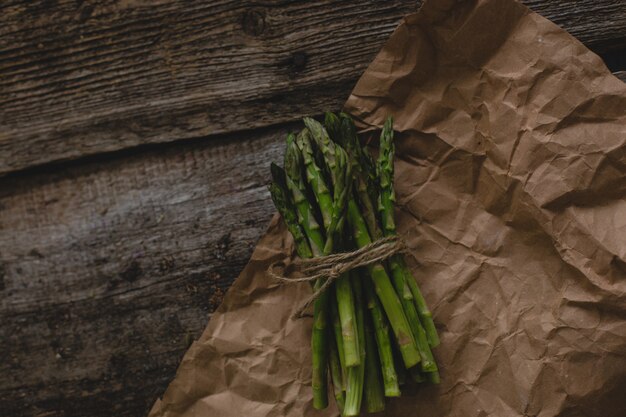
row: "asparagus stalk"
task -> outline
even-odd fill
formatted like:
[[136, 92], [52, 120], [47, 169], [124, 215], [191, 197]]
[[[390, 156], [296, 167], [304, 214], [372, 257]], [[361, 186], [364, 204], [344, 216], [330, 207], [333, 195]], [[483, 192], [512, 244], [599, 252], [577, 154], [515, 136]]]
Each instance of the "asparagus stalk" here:
[[[372, 162], [360, 145], [354, 124], [349, 117], [343, 116], [341, 121], [331, 113], [326, 115], [326, 122], [335, 131], [339, 131], [342, 142], [346, 148], [349, 156], [356, 185], [356, 192], [364, 219], [371, 236], [375, 239], [382, 237], [383, 233], [379, 224], [371, 197], [376, 195], [378, 199], [391, 196], [388, 207], [393, 208], [393, 187], [386, 187], [378, 192], [377, 188], [370, 185], [374, 167]], [[405, 274], [406, 266], [401, 256], [395, 255], [388, 261], [393, 284], [398, 295], [422, 358], [422, 368], [431, 371], [435, 371], [436, 367], [430, 351], [425, 344], [425, 336], [413, 300], [413, 295], [407, 281], [411, 280], [416, 285], [413, 279]], [[387, 132], [391, 131], [391, 120], [387, 126]], [[386, 218], [382, 218], [384, 226], [389, 224]], [[390, 233], [395, 235], [395, 225]], [[366, 172], [364, 167], [369, 168], [370, 172]], [[383, 181], [379, 173], [378, 177]]]
[[[378, 199], [378, 190], [373, 181], [376, 177], [375, 166], [369, 155], [360, 145], [354, 124], [350, 118], [343, 113], [340, 118], [331, 113], [326, 113], [325, 122], [329, 129], [336, 134], [348, 154], [356, 187], [356, 193], [367, 228], [371, 236], [375, 239], [380, 239], [383, 235], [373, 201]], [[394, 255], [389, 262], [394, 286], [398, 294], [414, 337], [419, 333], [419, 322], [415, 308], [412, 301], [412, 295], [402, 272], [402, 258]], [[399, 395], [399, 390], [396, 383], [389, 381], [388, 388], [390, 395]], [[434, 366], [430, 360], [422, 361], [422, 366], [430, 369]], [[395, 371], [394, 366], [384, 366], [383, 373], [389, 370]], [[420, 354], [428, 352], [420, 351]]]
[[[395, 365], [396, 372], [398, 376], [398, 382], [400, 386], [404, 385], [406, 383], [408, 371], [405, 366], [401, 355], [396, 344], [392, 345], [393, 356]], [[413, 367], [418, 369], [421, 367]]]
[[427, 373], [427, 375], [429, 379], [430, 382], [434, 384], [439, 384], [440, 382], [440, 376], [438, 371], [434, 372], [431, 372]]
[[423, 323], [428, 340], [429, 345], [433, 348], [439, 345], [440, 341], [431, 313], [421, 292], [416, 282], [406, 264], [403, 261], [403, 269], [405, 274], [408, 278], [407, 281], [415, 303], [420, 320]]
[[[341, 115], [341, 120], [330, 113], [327, 118], [328, 123], [335, 125], [339, 122], [340, 124], [339, 128], [341, 135], [341, 139], [345, 146], [350, 159], [359, 203], [362, 209], [362, 213], [372, 238], [377, 239], [383, 237], [383, 232], [379, 224], [379, 220], [377, 215], [378, 211], [373, 203], [379, 200], [379, 190], [376, 184], [376, 168], [369, 154], [360, 145], [356, 132], [356, 128], [351, 118], [344, 114]], [[405, 283], [398, 281], [395, 285], [400, 297], [408, 300], [413, 298], [409, 286]], [[402, 257], [394, 256], [389, 261], [391, 271], [401, 268]]]
[[409, 371], [413, 380], [418, 383], [422, 383], [423, 382], [428, 381], [433, 384], [440, 384], [440, 376], [438, 371], [434, 371], [426, 372], [416, 366], [410, 369]]
[[371, 321], [367, 315], [365, 315], [364, 325], [365, 337], [365, 384], [364, 388], [365, 406], [367, 412], [373, 413], [385, 410], [385, 404], [383, 384], [381, 373], [381, 369], [375, 341], [374, 332]]
[[[383, 224], [387, 234], [396, 234], [393, 207], [395, 200], [395, 193], [393, 189], [393, 178], [394, 172], [393, 159], [395, 151], [395, 147], [393, 144], [393, 137], [392, 120], [391, 118], [386, 121], [381, 134], [380, 153], [378, 168], [378, 173], [381, 183], [381, 188], [387, 189], [385, 193], [381, 193], [382, 216]], [[435, 347], [440, 343], [431, 313], [428, 308], [424, 298], [416, 282], [413, 278], [403, 259], [400, 265], [406, 276], [408, 285], [413, 296], [420, 319], [423, 324], [431, 347]]]
[[[293, 134], [289, 134], [286, 141], [286, 147], [284, 163], [285, 177], [285, 183], [290, 193], [292, 199], [297, 209], [298, 220], [302, 229], [304, 229], [309, 240], [311, 248], [314, 256], [322, 256], [325, 240], [322, 232], [313, 212], [313, 210], [306, 196], [307, 191], [305, 182], [302, 174], [303, 166], [303, 158], [301, 153], [295, 142], [295, 138]], [[273, 165], [271, 170], [276, 170], [277, 166]]]
[[[308, 180], [319, 204], [321, 213], [327, 228], [327, 243], [323, 253], [328, 254], [332, 253], [332, 245], [328, 245], [330, 238], [332, 243], [333, 234], [331, 229], [335, 226], [333, 222], [333, 214], [341, 209], [341, 215], [347, 198], [350, 194], [350, 173], [345, 152], [340, 148], [334, 146], [330, 140], [317, 144], [323, 146], [323, 155], [333, 183], [333, 198], [330, 197], [329, 189], [324, 180], [321, 168], [316, 163], [311, 142], [313, 137], [307, 127], [298, 135], [296, 142], [303, 156]], [[359, 350], [355, 309], [350, 282], [346, 276], [342, 276], [335, 282], [335, 290], [342, 329], [342, 335], [344, 351], [345, 367], [351, 367], [360, 364]], [[305, 119], [305, 125], [312, 125], [318, 135], [328, 135], [320, 129], [309, 119]]]
[[[311, 138], [315, 143], [323, 156], [323, 163], [330, 176], [332, 189], [332, 210], [331, 219], [333, 219], [332, 214], [334, 214], [337, 221], [342, 221], [346, 203], [352, 192], [352, 182], [351, 167], [348, 160], [348, 156], [343, 149], [332, 142], [322, 125], [313, 119], [309, 118], [303, 118], [305, 125], [311, 134]], [[330, 224], [324, 226], [329, 230], [335, 230], [338, 225]], [[313, 148], [307, 148], [308, 151]]]
[[[376, 291], [388, 316], [407, 367], [411, 367], [420, 361], [420, 356], [408, 322], [399, 299], [396, 294], [384, 267], [381, 263], [368, 266], [368, 270], [376, 287]], [[327, 161], [332, 161], [339, 153], [340, 147], [332, 142], [323, 126], [318, 122], [309, 118], [305, 118], [304, 123], [310, 131], [313, 139], [324, 155]], [[352, 230], [354, 240], [359, 248], [367, 245], [372, 242], [363, 218], [354, 199], [350, 194], [348, 202], [348, 221]]]
[[311, 144], [311, 134], [307, 129], [303, 129], [296, 137], [296, 144], [302, 155], [306, 173], [306, 178], [312, 189], [315, 198], [318, 204], [323, 220], [323, 225], [327, 230], [330, 226], [333, 210], [333, 200], [321, 169], [316, 162]]
[[350, 116], [344, 113], [339, 114], [341, 134], [341, 144], [346, 148], [349, 153], [353, 153], [358, 161], [361, 171], [365, 176], [366, 185], [372, 201], [377, 201], [378, 189], [376, 173], [376, 166], [374, 161], [370, 154], [361, 143], [357, 135], [356, 127]]
[[346, 400], [343, 413], [346, 417], [359, 415], [363, 396], [363, 391], [365, 371], [365, 363], [366, 347], [364, 325], [364, 307], [360, 277], [353, 272], [349, 273], [354, 291], [356, 316], [359, 345], [359, 355], [361, 360], [359, 365], [348, 368], [348, 376], [346, 394]]
[[330, 372], [333, 385], [333, 391], [337, 405], [339, 410], [343, 410], [345, 402], [345, 397], [343, 376], [340, 362], [338, 345], [337, 341], [333, 337], [330, 344], [329, 363]]
[[[315, 228], [311, 229], [301, 228], [302, 223], [297, 220], [296, 209], [289, 196], [289, 191], [286, 182], [285, 172], [276, 165], [272, 165], [271, 168], [273, 182], [270, 186], [270, 193], [275, 205], [281, 214], [288, 228], [294, 237], [299, 256], [303, 258], [309, 258], [313, 256], [313, 252], [307, 241], [304, 237], [303, 229], [307, 231], [316, 230]], [[327, 397], [326, 375], [327, 353], [327, 341], [325, 325], [325, 314], [319, 314], [323, 311], [316, 309], [316, 314], [314, 317], [313, 332], [311, 340], [312, 352], [312, 377], [313, 399], [314, 407], [320, 409], [326, 408], [328, 404]]]
[[[356, 132], [356, 128], [352, 120], [342, 113], [341, 120], [331, 113], [327, 113], [326, 121], [335, 130], [339, 130], [341, 139], [348, 153], [356, 186], [356, 194], [358, 198], [362, 213], [372, 238], [378, 239], [384, 236], [382, 231], [374, 204], [379, 198], [379, 190], [375, 183], [376, 175], [376, 168], [369, 154], [360, 145]], [[396, 274], [392, 274], [397, 293], [402, 298], [409, 301], [413, 298], [408, 285], [401, 279], [396, 278]], [[388, 261], [391, 271], [402, 269], [402, 257], [394, 256]], [[412, 314], [405, 311], [408, 320], [412, 321]]]
[[369, 154], [361, 146], [356, 132], [356, 128], [352, 120], [343, 113], [340, 119], [332, 113], [327, 113], [325, 121], [327, 125], [332, 126], [332, 130], [338, 133], [337, 140], [346, 151], [352, 171], [355, 187], [356, 195], [370, 235], [374, 239], [380, 239], [383, 235], [377, 216], [378, 213], [373, 202], [377, 201], [378, 192], [376, 184], [372, 180], [376, 176], [375, 166]]
[[[382, 262], [367, 266], [367, 281], [361, 281], [354, 271], [344, 275], [316, 299], [311, 341], [313, 368], [312, 382], [314, 407], [320, 409], [327, 407], [327, 375], [329, 371], [337, 404], [345, 416], [359, 415], [363, 401], [368, 412], [384, 410], [384, 396], [400, 396], [399, 386], [409, 372], [413, 380], [439, 383], [439, 373], [430, 348], [436, 346], [439, 342], [430, 311], [402, 256], [396, 255], [387, 260], [388, 270]], [[271, 168], [273, 181], [270, 187], [272, 198], [293, 237], [298, 255], [303, 258], [328, 255], [343, 247], [343, 227], [347, 221], [350, 244], [360, 248], [383, 236], [395, 235], [393, 177], [393, 133], [391, 119], [386, 122], [381, 136], [380, 155], [377, 166], [360, 144], [354, 125], [348, 115], [327, 113], [325, 120], [326, 129], [313, 119], [304, 119], [306, 128], [296, 136], [288, 135], [284, 170], [273, 164]], [[320, 280], [313, 285], [317, 290], [324, 282]], [[396, 343], [391, 343], [390, 326]]]
[[355, 300], [354, 300], [352, 287], [347, 275], [343, 275], [335, 282], [335, 293], [341, 325], [344, 350], [345, 366], [348, 368], [356, 366], [361, 363], [359, 352], [358, 331], [358, 324], [356, 320]]
[[330, 112], [326, 112], [324, 116], [324, 122], [323, 126], [331, 139], [332, 140], [339, 145], [343, 147], [343, 149], [347, 152], [348, 150], [343, 142], [339, 139], [341, 135], [340, 126], [340, 121], [338, 117], [334, 113]]
[[[372, 264], [367, 267], [369, 273], [376, 292], [379, 298], [391, 325], [402, 356], [407, 367], [413, 366], [420, 362], [421, 358], [418, 350], [409, 324], [399, 299], [393, 287], [384, 267], [381, 263]], [[355, 201], [352, 198], [348, 203], [348, 210], [347, 214], [348, 220], [356, 245], [360, 248], [366, 246], [372, 242], [363, 218], [360, 213]]]
[[316, 409], [322, 409], [326, 408], [328, 404], [327, 391], [327, 374], [328, 352], [328, 332], [326, 328], [326, 313], [325, 309], [327, 302], [322, 295], [316, 301], [314, 307], [314, 312], [313, 331], [311, 339], [312, 359], [312, 376], [313, 404]]
[[372, 287], [367, 284], [363, 286], [372, 323], [374, 330], [378, 353], [381, 365], [383, 383], [385, 396], [390, 397], [395, 397], [400, 396], [400, 391], [398, 383], [398, 376], [395, 367], [391, 340], [389, 334], [388, 323], [378, 299]]
[[345, 381], [346, 383], [347, 372], [345, 363], [345, 359], [343, 341], [341, 324], [336, 300], [331, 298], [331, 303], [330, 301], [331, 308], [333, 327], [334, 334], [335, 338], [335, 343], [337, 344], [339, 360], [342, 378], [342, 390], [345, 391], [346, 390]]
[[[291, 193], [297, 208], [299, 221], [302, 227], [307, 233], [310, 245], [315, 255], [329, 254], [332, 250], [332, 230], [327, 230], [325, 242], [322, 241], [323, 237], [309, 203], [306, 198], [306, 186], [302, 175], [304, 159], [299, 148], [295, 143], [293, 135], [288, 135], [285, 159], [285, 168], [287, 172], [287, 186]], [[327, 394], [328, 335], [327, 322], [328, 295], [324, 292], [315, 300], [313, 326], [311, 341], [312, 357], [312, 374], [313, 404], [316, 409], [323, 409], [328, 405]], [[313, 182], [318, 190], [322, 190], [320, 201], [328, 203], [330, 195], [323, 181]], [[318, 281], [314, 285], [315, 290], [319, 289], [324, 282]], [[329, 228], [334, 218], [331, 211], [328, 221]], [[315, 169], [315, 166], [307, 166], [307, 170]]]
[[[285, 163], [288, 175], [285, 182], [292, 195], [296, 205], [301, 227], [309, 233], [309, 240], [312, 247], [316, 248], [315, 255], [319, 255], [320, 249], [323, 245], [322, 255], [330, 254], [333, 250], [334, 236], [339, 232], [343, 225], [343, 208], [349, 187], [346, 177], [350, 171], [346, 169], [345, 158], [340, 155], [334, 159], [331, 167], [333, 176], [340, 184], [333, 184], [336, 198], [331, 200], [331, 206], [326, 205], [321, 207], [321, 211], [327, 221], [326, 242], [322, 245], [322, 235], [306, 197], [307, 190], [302, 177], [302, 163], [306, 164], [307, 173], [309, 182], [312, 186], [318, 202], [325, 203], [329, 202], [328, 188], [323, 180], [321, 172], [308, 151], [309, 158], [303, 157], [301, 150], [310, 151], [311, 147], [307, 145], [306, 136], [304, 132], [300, 140], [302, 148], [297, 145], [292, 135], [288, 136]], [[327, 407], [326, 382], [326, 366], [328, 359], [328, 341], [327, 320], [328, 298], [327, 293], [322, 293], [315, 301], [312, 341], [313, 374], [312, 379], [314, 398], [314, 407], [319, 409]], [[345, 285], [350, 281], [340, 279], [336, 284], [339, 288], [337, 293], [342, 301], [339, 310], [348, 308], [349, 313], [343, 316], [354, 317], [354, 308], [350, 287]], [[337, 375], [332, 378], [338, 383]], [[339, 339], [343, 345], [343, 335]], [[357, 351], [357, 359], [360, 363], [360, 358]], [[334, 365], [330, 364], [332, 373]], [[351, 325], [357, 324], [352, 320]], [[336, 387], [341, 391], [341, 386]], [[316, 288], [320, 286], [318, 281]]]
[[[421, 365], [422, 370], [429, 372], [435, 372], [437, 367], [430, 349], [425, 332], [420, 322], [412, 296], [409, 292], [409, 296], [400, 296], [400, 301], [405, 312], [417, 345], [422, 360]], [[394, 286], [396, 290], [399, 294], [407, 289], [405, 273], [397, 267], [398, 263], [394, 262], [391, 267]]]
[[272, 163], [270, 168], [273, 180], [269, 187], [270, 194], [275, 205], [282, 217], [289, 231], [293, 237], [298, 255], [302, 258], [309, 258], [313, 257], [313, 253], [308, 241], [297, 219], [296, 210], [288, 194], [286, 187], [285, 173], [280, 167]]
[[[392, 118], [390, 118], [385, 122], [380, 139], [380, 150], [377, 171], [380, 185], [379, 206], [384, 234], [388, 236], [396, 234], [394, 211], [395, 193], [393, 187], [393, 176], [394, 172], [393, 159], [395, 151], [393, 140]], [[414, 298], [409, 286], [409, 282], [414, 281], [413, 277], [409, 274], [403, 259], [399, 256], [394, 256], [392, 260], [392, 272], [396, 289], [407, 295], [401, 298], [405, 311], [408, 316], [422, 359], [422, 370], [430, 372], [438, 371], [433, 357], [427, 335], [420, 320], [429, 318], [433, 328], [432, 317], [419, 317]]]

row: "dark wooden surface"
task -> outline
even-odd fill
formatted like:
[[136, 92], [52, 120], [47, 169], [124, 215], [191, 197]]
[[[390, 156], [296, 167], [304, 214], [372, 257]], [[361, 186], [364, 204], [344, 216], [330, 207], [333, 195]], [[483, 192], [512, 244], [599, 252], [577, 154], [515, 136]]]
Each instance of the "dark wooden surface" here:
[[36, 415], [40, 412], [55, 416], [142, 416], [165, 388], [190, 342], [199, 335], [224, 292], [247, 261], [254, 243], [263, 232], [274, 211], [265, 190], [268, 160], [279, 160], [285, 127], [252, 134], [242, 134], [122, 155], [21, 176], [3, 184], [0, 196], [1, 299], [0, 354], [0, 415]]
[[[340, 106], [363, 70], [403, 15], [415, 9], [415, 0], [348, 2], [339, 0], [247, 2], [228, 1], [192, 2], [184, 0], [162, 0], [156, 3], [140, 1], [46, 1], [4, 0], [0, 5], [0, 109], [0, 174], [36, 165], [102, 153], [149, 143], [165, 142], [273, 125]], [[527, 4], [568, 29], [582, 41], [599, 52], [605, 52], [622, 44], [626, 38], [626, 12], [623, 0], [528, 0]]]
[[[340, 106], [360, 74], [403, 15], [417, 8], [413, 1], [367, 2], [314, 1], [305, 6], [295, 1], [240, 2], [128, 1], [44, 1], [8, 0], [0, 3], [0, 320], [0, 416], [143, 416], [167, 385], [189, 343], [199, 335], [229, 285], [238, 274], [274, 211], [265, 188], [269, 162], [281, 159], [283, 137], [297, 118]], [[560, 24], [605, 58], [612, 71], [626, 70], [626, 7], [622, 1], [530, 1], [525, 3]]]

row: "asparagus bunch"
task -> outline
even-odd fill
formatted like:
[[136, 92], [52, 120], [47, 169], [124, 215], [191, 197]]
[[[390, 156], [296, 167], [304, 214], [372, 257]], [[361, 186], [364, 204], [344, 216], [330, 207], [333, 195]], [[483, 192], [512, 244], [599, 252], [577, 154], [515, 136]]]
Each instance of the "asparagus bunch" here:
[[[314, 305], [313, 330], [311, 339], [313, 404], [315, 408], [322, 409], [328, 406], [328, 379], [332, 381], [332, 391], [338, 407], [344, 416], [356, 416], [362, 411], [379, 412], [385, 408], [385, 397], [400, 396], [400, 388], [409, 374], [415, 382], [439, 382], [438, 369], [431, 350], [440, 343], [430, 312], [416, 282], [401, 255], [395, 255], [383, 262], [374, 263], [342, 275], [317, 297]], [[271, 164], [272, 180], [270, 187], [272, 198], [293, 237], [298, 255], [302, 258], [317, 257], [361, 248], [378, 239], [396, 234], [394, 214], [393, 165], [394, 153], [392, 119], [388, 119], [381, 132], [379, 157], [376, 163], [359, 141], [354, 123], [348, 115], [327, 113], [323, 124], [311, 118], [304, 118], [305, 128], [296, 135], [290, 134], [287, 138], [284, 168]], [[312, 287], [317, 290], [326, 283], [319, 279]]]

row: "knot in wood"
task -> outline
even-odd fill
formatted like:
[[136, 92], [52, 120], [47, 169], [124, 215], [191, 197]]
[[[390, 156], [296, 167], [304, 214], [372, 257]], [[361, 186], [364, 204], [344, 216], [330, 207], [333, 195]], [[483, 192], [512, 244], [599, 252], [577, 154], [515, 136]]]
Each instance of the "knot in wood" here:
[[262, 34], [265, 30], [266, 26], [265, 21], [265, 13], [263, 10], [254, 9], [245, 11], [242, 20], [242, 28], [245, 33], [250, 36], [258, 36]]
[[294, 52], [291, 56], [289, 64], [290, 69], [292, 73], [298, 73], [303, 71], [306, 67], [308, 60], [308, 55], [302, 51], [297, 51], [299, 52]]

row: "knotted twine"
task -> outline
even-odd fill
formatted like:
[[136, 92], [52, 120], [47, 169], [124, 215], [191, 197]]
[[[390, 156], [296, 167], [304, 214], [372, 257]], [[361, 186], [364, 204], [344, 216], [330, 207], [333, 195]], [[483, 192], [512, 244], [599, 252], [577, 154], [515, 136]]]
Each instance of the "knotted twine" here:
[[[355, 251], [338, 253], [325, 256], [302, 259], [297, 259], [290, 264], [290, 268], [304, 275], [303, 277], [291, 277], [285, 275], [285, 264], [281, 261], [273, 262], [268, 269], [268, 273], [272, 278], [284, 282], [313, 282], [321, 279], [323, 284], [306, 299], [294, 314], [295, 318], [302, 317], [305, 310], [337, 279], [350, 270], [383, 261], [396, 254], [406, 252], [406, 244], [397, 236], [389, 236], [375, 241]], [[283, 270], [279, 273], [275, 270], [279, 268]]]

